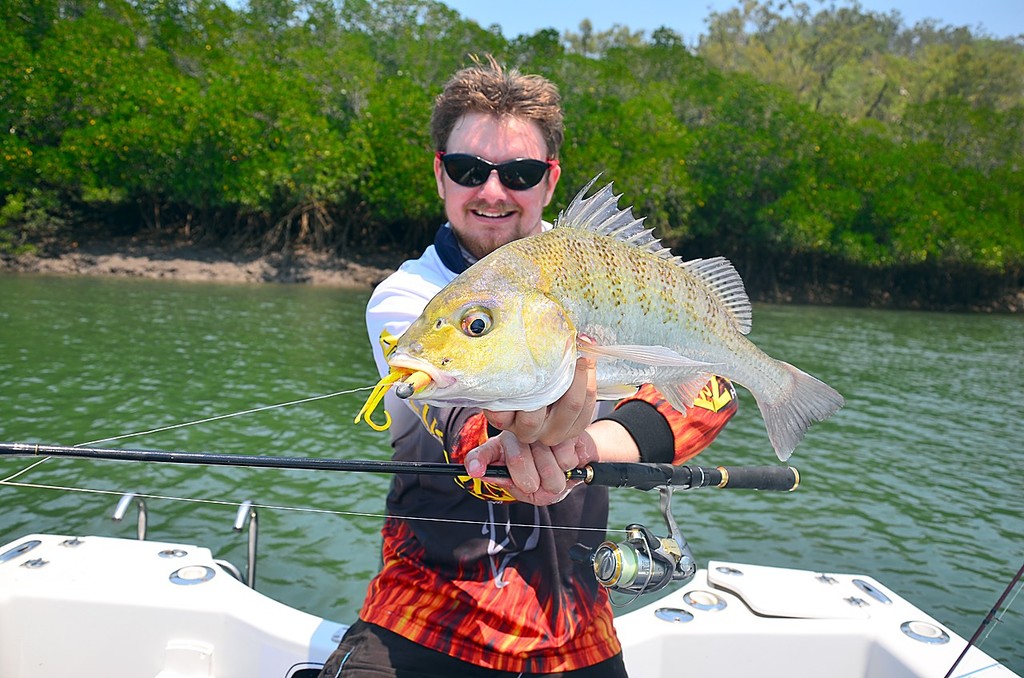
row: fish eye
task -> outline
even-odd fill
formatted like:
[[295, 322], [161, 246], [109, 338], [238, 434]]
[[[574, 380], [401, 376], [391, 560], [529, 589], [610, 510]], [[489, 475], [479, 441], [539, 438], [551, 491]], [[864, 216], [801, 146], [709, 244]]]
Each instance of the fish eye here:
[[461, 324], [462, 330], [467, 336], [474, 337], [479, 337], [484, 335], [489, 332], [492, 326], [492, 319], [490, 315], [487, 311], [480, 309], [475, 309], [468, 312], [462, 317]]

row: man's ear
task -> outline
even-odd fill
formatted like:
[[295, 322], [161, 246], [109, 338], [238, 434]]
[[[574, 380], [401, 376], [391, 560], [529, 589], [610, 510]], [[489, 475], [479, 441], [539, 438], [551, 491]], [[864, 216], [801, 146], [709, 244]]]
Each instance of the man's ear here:
[[443, 201], [445, 198], [444, 169], [440, 158], [435, 155], [434, 158], [434, 171], [438, 195]]
[[549, 168], [547, 175], [547, 183], [544, 201], [544, 207], [548, 206], [551, 201], [561, 173], [561, 165], [554, 165]]

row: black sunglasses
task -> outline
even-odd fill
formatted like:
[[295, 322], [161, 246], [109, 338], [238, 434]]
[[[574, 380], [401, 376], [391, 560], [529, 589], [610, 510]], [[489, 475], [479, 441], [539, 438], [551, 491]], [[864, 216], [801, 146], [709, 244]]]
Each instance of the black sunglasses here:
[[525, 158], [520, 158], [498, 164], [493, 163], [474, 155], [459, 153], [447, 153], [439, 151], [436, 156], [442, 163], [449, 178], [460, 186], [475, 187], [484, 184], [492, 171], [497, 171], [499, 180], [506, 188], [517, 191], [530, 189], [540, 182], [549, 168], [558, 165], [558, 160], [549, 160], [545, 161]]

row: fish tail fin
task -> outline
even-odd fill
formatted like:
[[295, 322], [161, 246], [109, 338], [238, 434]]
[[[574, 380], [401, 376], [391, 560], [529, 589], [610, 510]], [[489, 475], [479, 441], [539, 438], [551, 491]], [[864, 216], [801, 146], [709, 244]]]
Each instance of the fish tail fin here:
[[780, 364], [789, 376], [789, 384], [780, 395], [771, 401], [759, 395], [756, 399], [764, 420], [772, 445], [780, 461], [787, 461], [811, 424], [825, 420], [841, 408], [845, 403], [843, 396], [823, 382], [791, 365], [780, 360]]

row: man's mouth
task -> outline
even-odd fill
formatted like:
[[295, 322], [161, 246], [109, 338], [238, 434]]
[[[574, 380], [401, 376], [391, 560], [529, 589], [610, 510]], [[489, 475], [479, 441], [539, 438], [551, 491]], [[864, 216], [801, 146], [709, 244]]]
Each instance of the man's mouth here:
[[482, 219], [499, 219], [508, 217], [514, 215], [517, 211], [513, 208], [508, 208], [498, 205], [499, 206], [477, 207], [470, 207], [470, 212], [475, 216]]
[[513, 214], [511, 211], [488, 211], [472, 210], [473, 214], [478, 217], [486, 219], [493, 219], [504, 218]]

